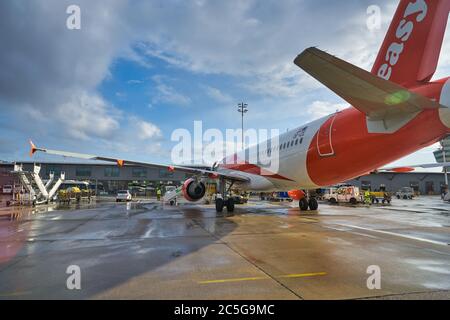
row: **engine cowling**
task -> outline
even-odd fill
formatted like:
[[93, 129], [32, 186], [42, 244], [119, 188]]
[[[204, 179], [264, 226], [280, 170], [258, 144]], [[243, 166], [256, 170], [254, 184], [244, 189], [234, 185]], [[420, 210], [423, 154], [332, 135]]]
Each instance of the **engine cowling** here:
[[199, 200], [204, 197], [204, 196], [206, 192], [206, 187], [204, 183], [200, 181], [196, 181], [195, 179], [191, 178], [190, 178], [183, 183], [182, 190], [183, 196], [184, 196], [186, 200], [194, 202]]
[[288, 195], [291, 199], [296, 200], [300, 200], [306, 196], [304, 191], [300, 190], [290, 190], [289, 192], [288, 190]]

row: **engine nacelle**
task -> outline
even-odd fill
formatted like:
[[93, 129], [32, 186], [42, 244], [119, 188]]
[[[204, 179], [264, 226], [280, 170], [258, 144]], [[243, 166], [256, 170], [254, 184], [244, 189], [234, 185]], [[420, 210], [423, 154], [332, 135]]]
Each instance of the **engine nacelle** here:
[[304, 191], [300, 190], [290, 190], [289, 192], [288, 190], [288, 195], [291, 199], [296, 200], [300, 200], [302, 199], [306, 196]]
[[183, 196], [184, 196], [186, 200], [194, 202], [199, 200], [204, 197], [204, 196], [206, 192], [206, 187], [204, 183], [200, 181], [196, 181], [195, 179], [191, 178], [190, 178], [183, 183], [182, 190]]

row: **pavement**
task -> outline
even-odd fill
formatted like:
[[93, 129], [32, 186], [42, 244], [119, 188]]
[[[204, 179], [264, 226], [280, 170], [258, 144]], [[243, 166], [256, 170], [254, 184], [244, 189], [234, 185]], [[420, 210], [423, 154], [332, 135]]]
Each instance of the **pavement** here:
[[[267, 299], [450, 299], [450, 205], [444, 203], [437, 197], [422, 197], [412, 200], [394, 200], [392, 206], [336, 206], [321, 204], [318, 211], [301, 213], [295, 203], [274, 203], [251, 201], [246, 205], [238, 205], [234, 214], [216, 214], [212, 205], [187, 204], [174, 207], [162, 205], [156, 201], [125, 203], [101, 202], [68, 206], [43, 206], [36, 208], [0, 208], [0, 299]], [[80, 289], [68, 289], [74, 282], [73, 266], [79, 267]]]

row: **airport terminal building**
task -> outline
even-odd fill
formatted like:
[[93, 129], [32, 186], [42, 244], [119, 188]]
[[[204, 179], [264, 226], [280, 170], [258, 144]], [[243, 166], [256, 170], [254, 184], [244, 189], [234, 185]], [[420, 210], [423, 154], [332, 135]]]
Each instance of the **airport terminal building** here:
[[[70, 180], [87, 181], [91, 183], [92, 188], [99, 192], [110, 194], [114, 194], [119, 190], [128, 189], [132, 186], [151, 191], [156, 187], [163, 185], [178, 185], [189, 176], [182, 172], [171, 172], [167, 170], [143, 167], [124, 165], [122, 168], [116, 165], [97, 163], [81, 163], [47, 162], [45, 163], [40, 163], [41, 167], [40, 175], [43, 180], [48, 179], [50, 172], [54, 172], [56, 177], [60, 176], [61, 172], [65, 172], [65, 179]], [[18, 179], [11, 174], [14, 168], [14, 163], [0, 162], [0, 185], [18, 183]], [[34, 162], [22, 162], [24, 171], [33, 171]]]
[[[41, 170], [40, 174], [43, 179], [47, 179], [50, 172], [54, 172], [57, 177], [63, 171], [66, 175], [66, 180], [74, 180], [89, 181], [97, 191], [109, 194], [113, 194], [122, 189], [127, 189], [131, 186], [137, 187], [151, 191], [157, 186], [166, 185], [179, 185], [191, 175], [181, 172], [171, 172], [167, 170], [152, 168], [127, 165], [120, 167], [116, 165], [97, 163], [84, 163], [50, 162], [41, 164]], [[363, 176], [347, 182], [363, 189], [379, 190], [383, 188], [388, 191], [394, 192], [403, 187], [412, 187], [417, 193], [424, 194], [436, 195], [440, 194], [445, 186], [445, 179], [443, 173], [423, 173], [419, 172], [401, 173], [388, 173], [384, 172]], [[10, 173], [14, 167], [13, 163], [4, 162], [0, 162], [0, 186], [14, 183], [14, 176]], [[33, 171], [33, 162], [23, 162], [24, 170]]]

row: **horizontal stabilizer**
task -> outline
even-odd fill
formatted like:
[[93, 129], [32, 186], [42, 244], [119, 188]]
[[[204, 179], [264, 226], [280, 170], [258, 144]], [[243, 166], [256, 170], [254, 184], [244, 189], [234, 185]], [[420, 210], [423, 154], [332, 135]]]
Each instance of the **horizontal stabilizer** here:
[[369, 120], [384, 120], [405, 115], [409, 116], [425, 109], [440, 108], [440, 104], [390, 81], [378, 77], [369, 72], [324, 52], [314, 47], [305, 50], [295, 59], [294, 63], [360, 111], [366, 114]]

